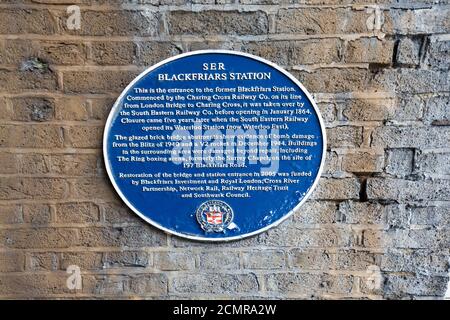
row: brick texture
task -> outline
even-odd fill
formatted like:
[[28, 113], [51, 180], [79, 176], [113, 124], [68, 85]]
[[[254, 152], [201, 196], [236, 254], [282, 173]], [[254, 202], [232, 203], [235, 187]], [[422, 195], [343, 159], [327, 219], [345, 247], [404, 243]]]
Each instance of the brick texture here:
[[[80, 29], [73, 30], [67, 27], [66, 1], [44, 1], [22, 0], [19, 5], [7, 0], [0, 8], [0, 298], [108, 298], [131, 299], [158, 298], [214, 298], [425, 299], [442, 299], [447, 288], [450, 251], [450, 80], [449, 74], [450, 22], [448, 1], [382, 1], [290, 0], [120, 1], [78, 1], [82, 16]], [[294, 74], [316, 98], [326, 124], [328, 141], [326, 169], [314, 194], [293, 216], [275, 229], [242, 241], [214, 244], [194, 242], [167, 235], [140, 220], [119, 200], [106, 176], [101, 154], [103, 126], [114, 100], [130, 81], [147, 66], [179, 53], [204, 48], [234, 49], [255, 54], [276, 62]], [[74, 264], [81, 269], [82, 290], [68, 289], [66, 269]]]

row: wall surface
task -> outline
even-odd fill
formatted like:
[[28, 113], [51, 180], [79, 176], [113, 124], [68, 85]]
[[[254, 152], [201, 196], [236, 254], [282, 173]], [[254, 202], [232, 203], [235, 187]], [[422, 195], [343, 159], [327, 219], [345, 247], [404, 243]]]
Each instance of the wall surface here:
[[[195, 0], [127, 0], [1, 0], [0, 9], [0, 298], [254, 298], [258, 297], [324, 299], [340, 298], [379, 299], [442, 298], [447, 289], [450, 249], [450, 5], [449, 1], [415, 0]], [[147, 66], [179, 53], [203, 48], [224, 48], [252, 53], [276, 62], [294, 74], [315, 97], [326, 123], [328, 139], [327, 165], [319, 185], [310, 200], [287, 221], [270, 231], [246, 240], [219, 244], [193, 242], [167, 235], [141, 221], [119, 200], [106, 176], [101, 152], [103, 127], [114, 100], [130, 81]], [[80, 267], [83, 288], [77, 290], [66, 285], [68, 266]], [[69, 30], [67, 8], [71, 4], [77, 5], [81, 13], [80, 29]]]

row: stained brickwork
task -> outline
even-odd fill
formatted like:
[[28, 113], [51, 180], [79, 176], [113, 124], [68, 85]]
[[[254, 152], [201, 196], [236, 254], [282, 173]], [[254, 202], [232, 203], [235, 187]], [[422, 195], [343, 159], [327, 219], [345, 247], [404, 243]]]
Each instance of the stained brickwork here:
[[[446, 0], [197, 0], [191, 1], [179, 0], [72, 0], [1, 0], [0, 9], [0, 298], [96, 297], [129, 298], [339, 298], [400, 299], [443, 298], [447, 286], [450, 251], [450, 3]], [[255, 237], [236, 242], [215, 244], [193, 242], [167, 235], [141, 221], [118, 199], [106, 176], [101, 151], [103, 126], [114, 100], [134, 76], [152, 64], [179, 53], [206, 48], [224, 48], [252, 53], [276, 62], [294, 74], [315, 97], [326, 123], [328, 138], [327, 164], [318, 187], [309, 201], [293, 216], [278, 227]], [[82, 274], [82, 290], [68, 289], [66, 268], [77, 265]], [[77, 30], [69, 30], [67, 7], [72, 3], [81, 9], [81, 27]]]

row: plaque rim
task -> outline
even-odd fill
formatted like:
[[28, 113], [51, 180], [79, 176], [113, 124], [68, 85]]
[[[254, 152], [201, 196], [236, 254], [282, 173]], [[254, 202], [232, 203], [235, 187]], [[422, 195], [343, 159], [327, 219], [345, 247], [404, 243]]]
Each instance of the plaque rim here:
[[[163, 60], [147, 68], [134, 78], [122, 91], [114, 103], [108, 115], [103, 134], [103, 158], [108, 177], [116, 192], [127, 206], [129, 208], [142, 219], [149, 224], [168, 234], [191, 240], [211, 242], [226, 242], [239, 240], [257, 235], [277, 226], [294, 214], [310, 196], [315, 189], [321, 177], [325, 162], [326, 156], [327, 140], [325, 127], [321, 113], [312, 96], [299, 80], [294, 77], [291, 73], [274, 63], [261, 57], [251, 54], [239, 51], [220, 49], [205, 49], [199, 50], [191, 51], [176, 55]], [[227, 54], [241, 56], [256, 60], [266, 64], [285, 75], [301, 89], [313, 107], [318, 117], [319, 122], [322, 135], [323, 144], [321, 162], [315, 180], [301, 201], [291, 210], [273, 223], [255, 231], [236, 236], [211, 238], [196, 236], [179, 232], [169, 229], [147, 217], [131, 204], [117, 185], [111, 170], [110, 164], [107, 155], [107, 142], [112, 121], [119, 108], [119, 103], [127, 93], [139, 80], [152, 71], [161, 66], [168, 63], [188, 56], [206, 54], [212, 53]]]

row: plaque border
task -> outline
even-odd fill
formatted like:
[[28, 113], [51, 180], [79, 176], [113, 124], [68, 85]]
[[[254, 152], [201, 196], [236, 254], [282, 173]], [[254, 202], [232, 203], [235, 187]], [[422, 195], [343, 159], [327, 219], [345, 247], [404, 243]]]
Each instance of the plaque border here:
[[[290, 73], [276, 64], [263, 58], [247, 53], [239, 51], [218, 49], [205, 49], [203, 50], [197, 50], [184, 53], [163, 60], [147, 68], [132, 80], [121, 93], [111, 109], [106, 122], [103, 137], [103, 158], [108, 176], [115, 190], [122, 200], [132, 211], [149, 224], [163, 231], [168, 234], [191, 240], [210, 242], [226, 242], [239, 240], [257, 235], [277, 226], [294, 214], [309, 197], [317, 185], [322, 173], [326, 157], [327, 138], [322, 116], [312, 96], [306, 88]], [[118, 111], [120, 102], [131, 88], [143, 77], [155, 69], [165, 64], [188, 56], [206, 54], [211, 53], [227, 54], [241, 56], [259, 61], [268, 65], [285, 75], [299, 87], [304, 93], [313, 107], [318, 117], [323, 140], [322, 157], [317, 175], [313, 183], [301, 201], [289, 212], [279, 219], [271, 224], [255, 231], [237, 236], [218, 238], [210, 238], [186, 234], [174, 231], [163, 226], [144, 215], [129, 202], [116, 183], [111, 171], [107, 150], [107, 141], [113, 118]]]

